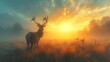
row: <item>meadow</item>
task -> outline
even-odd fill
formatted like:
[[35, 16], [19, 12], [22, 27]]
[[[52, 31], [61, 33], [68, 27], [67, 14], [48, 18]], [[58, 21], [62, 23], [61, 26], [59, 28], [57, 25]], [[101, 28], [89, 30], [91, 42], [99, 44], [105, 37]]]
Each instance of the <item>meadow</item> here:
[[73, 42], [69, 43], [68, 42], [62, 43], [58, 43], [54, 44], [50, 43], [40, 43], [38, 47], [35, 46], [32, 50], [33, 51], [27, 51], [26, 48], [26, 43], [23, 41], [12, 41], [8, 42], [4, 41], [0, 42], [0, 62], [110, 62], [110, 45], [109, 40], [107, 41], [108, 40], [103, 41], [93, 40], [88, 40], [82, 39], [84, 40], [75, 39], [77, 40], [73, 40]]

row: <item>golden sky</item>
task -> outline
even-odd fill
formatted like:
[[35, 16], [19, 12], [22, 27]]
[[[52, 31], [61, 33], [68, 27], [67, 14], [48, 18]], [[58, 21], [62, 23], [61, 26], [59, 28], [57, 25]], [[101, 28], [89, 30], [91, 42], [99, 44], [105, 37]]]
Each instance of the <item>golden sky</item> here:
[[[108, 16], [110, 15], [109, 10], [110, 12], [110, 5], [106, 4], [101, 6], [98, 6], [99, 3], [96, 3], [97, 4], [96, 7], [92, 7], [93, 3], [94, 5], [95, 3], [95, 1], [86, 0], [82, 0], [80, 3], [80, 0], [79, 1], [79, 2], [76, 0], [68, 0], [68, 2], [66, 2], [66, 4], [61, 8], [60, 8], [52, 13], [52, 14], [49, 15], [49, 21], [46, 27], [45, 28], [46, 35], [44, 37], [46, 36], [47, 39], [48, 37], [52, 39], [52, 38], [55, 39], [72, 39], [76, 38], [80, 35], [79, 32], [84, 30], [85, 29], [89, 30], [88, 29], [90, 28], [88, 27], [91, 21], [91, 20], [96, 19], [99, 23], [100, 21], [104, 16]], [[56, 0], [52, 0], [54, 6], [54, 1]], [[101, 2], [103, 1], [98, 1]]]
[[[109, 19], [110, 18], [105, 16], [110, 16], [110, 0], [31, 0], [22, 0], [24, 1], [18, 0], [20, 1], [14, 0], [15, 1], [0, 0], [0, 19], [3, 21], [0, 21], [0, 27], [8, 27], [12, 26], [16, 23], [17, 23], [21, 24], [24, 28], [29, 30], [30, 32], [34, 32], [38, 29], [34, 22], [32, 22], [30, 21], [33, 16], [36, 16], [36, 21], [40, 20], [39, 21], [39, 23], [42, 19], [42, 17], [48, 16], [49, 19], [47, 24], [44, 30], [44, 37], [42, 38], [46, 38], [51, 39], [51, 36], [54, 39], [72, 39], [78, 37], [79, 35], [83, 35], [80, 33], [85, 32], [89, 32], [85, 34], [89, 34], [92, 33], [94, 34], [94, 31], [92, 27], [91, 29], [91, 26], [95, 27], [95, 24], [94, 25], [95, 22], [97, 26], [100, 27], [107, 25], [105, 31], [103, 32], [109, 32], [109, 22], [106, 23], [108, 24], [104, 24], [100, 23], [102, 21], [106, 19], [107, 17], [108, 21]], [[92, 22], [90, 22], [94, 20], [94, 23]], [[103, 28], [100, 29], [103, 31]], [[96, 35], [98, 33], [96, 32], [95, 32]], [[100, 34], [99, 32], [98, 36]], [[20, 3], [22, 4], [17, 4]], [[97, 29], [99, 29], [98, 27]]]

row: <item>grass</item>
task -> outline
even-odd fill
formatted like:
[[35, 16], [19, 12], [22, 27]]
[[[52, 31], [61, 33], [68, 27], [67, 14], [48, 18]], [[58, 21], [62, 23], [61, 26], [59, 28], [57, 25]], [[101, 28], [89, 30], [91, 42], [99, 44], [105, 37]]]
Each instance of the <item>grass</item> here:
[[[27, 53], [26, 48], [24, 45], [25, 43], [20, 42], [18, 43], [13, 43], [13, 41], [10, 45], [10, 48], [9, 45], [4, 45], [7, 43], [2, 44], [4, 43], [0, 44], [1, 46], [0, 58], [0, 62], [110, 62], [109, 57], [110, 59], [110, 44], [106, 44], [95, 41], [92, 42], [94, 43], [90, 42], [92, 43], [87, 43], [86, 40], [82, 39], [84, 40], [78, 40], [77, 42], [73, 42], [68, 44], [58, 44], [54, 45], [54, 46], [50, 44], [45, 44], [41, 45], [40, 44], [38, 48], [34, 47], [32, 51], [28, 51]], [[7, 47], [8, 47], [7, 49], [5, 48]], [[13, 51], [12, 49], [13, 46]], [[9, 44], [8, 42], [7, 44]], [[5, 49], [6, 49], [5, 51], [4, 49]], [[8, 49], [10, 50], [6, 50]], [[4, 51], [3, 53], [3, 49]]]

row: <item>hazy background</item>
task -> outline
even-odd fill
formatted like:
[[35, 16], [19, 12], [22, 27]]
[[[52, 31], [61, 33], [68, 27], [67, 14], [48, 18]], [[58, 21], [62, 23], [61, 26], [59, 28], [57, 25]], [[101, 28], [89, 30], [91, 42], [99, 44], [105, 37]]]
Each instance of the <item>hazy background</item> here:
[[[30, 21], [33, 16], [35, 16], [41, 19], [41, 17], [49, 15], [49, 21], [54, 23], [55, 22], [53, 21], [58, 22], [64, 19], [61, 18], [70, 18], [68, 19], [70, 20], [66, 19], [67, 21], [72, 20], [79, 23], [79, 27], [81, 27], [83, 23], [86, 23], [81, 31], [80, 29], [80, 36], [87, 37], [95, 37], [109, 38], [110, 36], [110, 12], [109, 14], [110, 8], [110, 0], [0, 0], [0, 40], [6, 40], [25, 39], [25, 34], [30, 31], [36, 31], [37, 28], [35, 24]], [[73, 28], [74, 30], [74, 27]]]
[[[110, 62], [110, 0], [0, 0], [0, 62]], [[31, 19], [34, 15], [35, 16], [37, 17], [36, 21], [40, 22], [42, 19], [42, 17], [47, 16], [49, 17], [48, 22], [45, 28], [44, 29], [44, 34], [39, 43], [37, 47], [33, 48], [33, 50], [28, 52], [27, 53], [26, 47], [27, 47], [26, 43], [25, 36], [27, 33], [28, 32], [35, 32], [39, 29], [38, 28], [35, 23], [31, 21]]]

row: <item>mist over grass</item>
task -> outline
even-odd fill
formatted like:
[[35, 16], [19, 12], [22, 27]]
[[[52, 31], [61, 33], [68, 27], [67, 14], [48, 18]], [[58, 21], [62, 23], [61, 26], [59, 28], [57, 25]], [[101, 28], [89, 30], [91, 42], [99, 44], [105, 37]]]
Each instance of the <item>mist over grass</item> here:
[[[109, 41], [107, 44], [107, 42], [95, 41], [89, 42], [91, 41], [87, 41], [84, 39], [82, 40], [73, 40], [73, 42], [69, 43], [61, 43], [63, 44], [58, 43], [54, 44], [48, 43], [39, 43], [39, 44], [38, 48], [37, 46], [34, 47], [32, 51], [27, 51], [26, 49], [26, 45], [25, 41], [17, 41], [7, 42], [9, 43], [5, 42], [0, 43], [0, 62], [110, 62], [109, 57], [110, 59], [110, 45]], [[46, 41], [48, 41], [47, 39]]]

